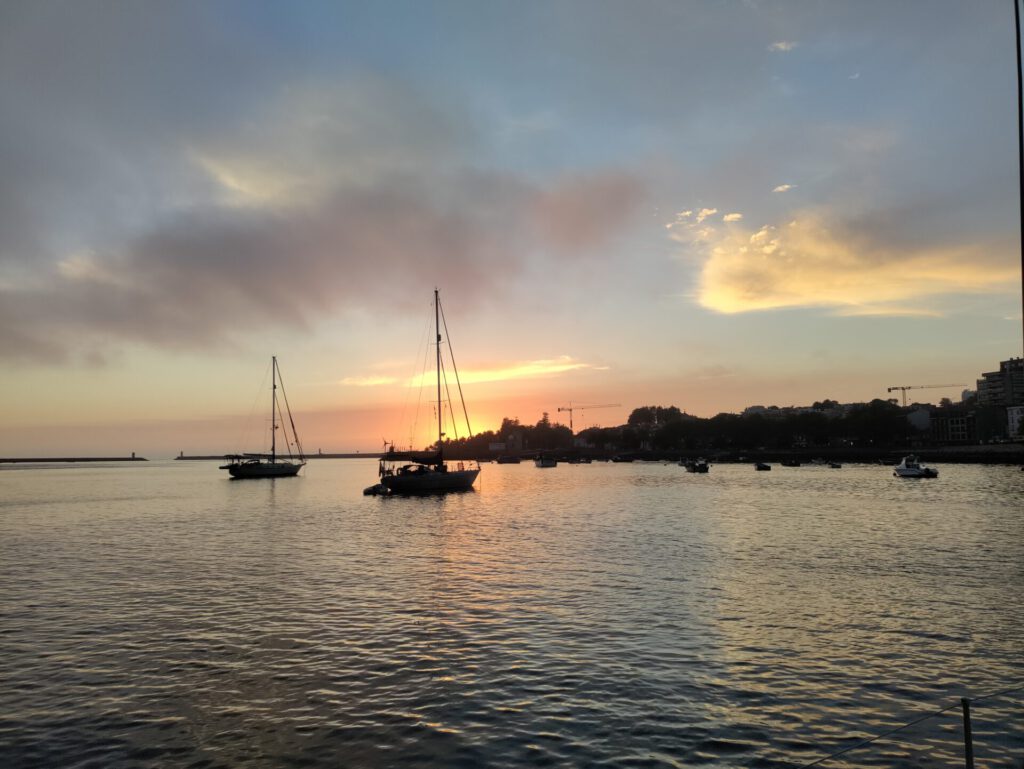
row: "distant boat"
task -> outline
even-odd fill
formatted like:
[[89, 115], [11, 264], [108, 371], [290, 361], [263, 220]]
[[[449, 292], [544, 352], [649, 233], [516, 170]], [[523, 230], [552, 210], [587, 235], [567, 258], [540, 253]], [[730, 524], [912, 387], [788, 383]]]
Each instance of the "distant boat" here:
[[800, 467], [801, 465], [800, 461], [792, 459], [787, 460], [783, 460], [779, 463], [785, 467]]
[[[280, 457], [277, 452], [277, 444], [278, 416], [281, 412], [277, 399], [278, 381], [281, 379], [276, 356], [272, 360], [271, 439], [270, 453], [266, 454], [237, 454], [224, 456], [230, 462], [219, 469], [227, 470], [233, 478], [270, 478], [296, 476], [305, 463], [305, 458], [298, 438], [282, 380], [280, 386], [288, 419], [287, 423], [281, 422], [289, 449], [287, 459]], [[293, 444], [298, 452], [297, 458], [290, 453]], [[289, 440], [289, 425], [291, 439]]]
[[832, 469], [839, 469], [843, 468], [841, 463], [832, 461], [828, 463], [829, 467]]
[[894, 468], [893, 474], [895, 477], [908, 478], [936, 478], [938, 475], [938, 471], [932, 468], [927, 467], [920, 463], [916, 455], [907, 455], [902, 459], [901, 463]]
[[631, 463], [635, 460], [631, 457], [616, 455], [611, 458], [612, 463]]
[[518, 464], [522, 461], [519, 456], [511, 455], [500, 455], [496, 460], [496, 464]]
[[552, 468], [556, 467], [558, 463], [555, 458], [546, 456], [538, 456], [534, 461], [537, 468]]
[[771, 465], [767, 463], [761, 462], [756, 462], [754, 466], [755, 466], [755, 470], [760, 471], [771, 471]]
[[[379, 468], [380, 483], [390, 492], [400, 494], [419, 494], [440, 493], [471, 490], [480, 470], [478, 462], [459, 462], [453, 466], [446, 465], [443, 455], [443, 412], [441, 378], [442, 369], [441, 352], [442, 339], [440, 318], [441, 310], [438, 290], [434, 289], [434, 300], [436, 355], [436, 411], [438, 419], [436, 452], [427, 454], [412, 452], [396, 452], [393, 443], [380, 459]], [[457, 371], [453, 365], [457, 385], [461, 394]]]
[[694, 460], [680, 460], [680, 465], [684, 466], [687, 472], [694, 473], [709, 473], [710, 465], [707, 460], [701, 458]]

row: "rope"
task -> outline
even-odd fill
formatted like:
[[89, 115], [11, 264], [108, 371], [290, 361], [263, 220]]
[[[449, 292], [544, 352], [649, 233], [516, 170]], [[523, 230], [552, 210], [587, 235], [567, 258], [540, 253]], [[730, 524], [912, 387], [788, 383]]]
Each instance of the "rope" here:
[[[843, 749], [807, 764], [801, 765], [798, 769], [808, 769], [840, 756], [927, 720], [937, 717], [947, 712], [961, 707], [962, 703], [958, 702], [935, 712], [929, 713], [914, 720]], [[984, 695], [974, 698], [968, 698], [969, 702], [974, 702], [998, 697], [1024, 690], [1024, 684], [1019, 684], [1009, 689]]]
[[[445, 337], [449, 351], [456, 379], [457, 387], [467, 425], [467, 430], [469, 437], [473, 437], [473, 432], [471, 428], [463, 394], [452, 347], [448, 331], [444, 314], [443, 305], [439, 304], [440, 312], [445, 332]], [[452, 416], [453, 426], [455, 423], [454, 412]]]
[[304, 460], [304, 453], [299, 439], [283, 382], [283, 378], [278, 367], [277, 373], [280, 382], [280, 386], [292, 431], [293, 443], [288, 442], [287, 430], [285, 437], [289, 447], [289, 456], [291, 459], [291, 445], [294, 445], [298, 451], [299, 460]]
[[250, 410], [242, 430], [242, 434], [235, 446], [236, 453], [244, 453], [249, 446], [251, 429], [254, 415], [258, 404], [264, 396], [265, 385], [270, 373], [270, 366], [273, 364], [268, 364], [263, 376], [263, 378], [254, 396]]
[[456, 421], [454, 412], [451, 406], [451, 397], [448, 379], [447, 378], [447, 372], [442, 358], [441, 367], [442, 377], [446, 399], [445, 403], [447, 404], [455, 440], [459, 440], [458, 430], [458, 426]]
[[[423, 362], [420, 368], [419, 381], [419, 388], [417, 396], [416, 410], [409, 436], [409, 442], [408, 447], [412, 451], [415, 442], [423, 399], [422, 394], [424, 385], [429, 354], [430, 345], [426, 343], [426, 339], [430, 326], [430, 320], [428, 316], [420, 338], [420, 344], [424, 350], [423, 357]], [[408, 405], [408, 401], [412, 388], [408, 387], [406, 395], [406, 402], [403, 406], [403, 410], [402, 421], [404, 422], [406, 409]], [[414, 363], [413, 380], [415, 380], [416, 374], [416, 366]]]

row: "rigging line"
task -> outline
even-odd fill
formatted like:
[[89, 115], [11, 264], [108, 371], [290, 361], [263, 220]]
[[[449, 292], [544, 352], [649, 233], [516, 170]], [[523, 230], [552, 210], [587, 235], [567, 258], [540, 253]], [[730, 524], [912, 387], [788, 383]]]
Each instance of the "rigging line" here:
[[1024, 691], [1024, 683], [1019, 683], [1010, 688], [996, 692], [972, 698], [968, 698], [972, 703], [984, 700], [996, 698], [1019, 692]]
[[[429, 315], [420, 338], [418, 349], [423, 348], [423, 362], [420, 368], [419, 381], [419, 387], [414, 418], [409, 435], [408, 449], [413, 450], [422, 406], [422, 395], [428, 356], [430, 346], [426, 343], [426, 339], [430, 326], [430, 319]], [[416, 371], [418, 360], [414, 364], [412, 377], [409, 385], [407, 389], [407, 403], [413, 387], [412, 383], [416, 381]]]
[[444, 381], [444, 387], [447, 398], [448, 410], [451, 417], [451, 423], [455, 438], [457, 441], [459, 438], [458, 431], [458, 427], [454, 412], [451, 405], [452, 401], [449, 387], [449, 383], [447, 379], [447, 373], [442, 359], [442, 377]]
[[258, 402], [264, 397], [263, 393], [270, 369], [271, 362], [265, 370], [263, 378], [256, 392], [239, 441], [235, 447], [237, 453], [244, 453], [249, 444], [249, 435], [253, 420], [253, 416], [256, 410]]
[[[864, 746], [914, 725], [935, 717], [962, 706], [960, 701], [936, 712], [932, 712], [903, 725], [863, 741], [810, 763], [802, 765], [799, 769], [808, 769], [856, 749]], [[1000, 697], [1019, 692], [1024, 690], [1024, 683], [1019, 683], [1010, 688], [972, 698], [967, 698], [971, 703]]]
[[[439, 301], [440, 312], [445, 332], [445, 337], [449, 351], [456, 379], [457, 387], [460, 397], [464, 414], [467, 424], [467, 431], [470, 437], [474, 436], [471, 428], [468, 415], [461, 387], [461, 383], [458, 375], [457, 368], [444, 314], [443, 306]], [[453, 424], [455, 420], [453, 414]]]
[[[304, 458], [304, 453], [295, 426], [282, 377], [279, 367], [278, 366], [277, 374], [283, 398], [291, 427], [294, 444], [298, 450], [300, 459]], [[285, 436], [287, 443], [287, 433]], [[290, 450], [289, 455], [291, 456]]]
[[[415, 380], [418, 364], [418, 360], [414, 356], [411, 374], [405, 388], [405, 398], [400, 419], [398, 423], [400, 426], [410, 424], [406, 421], [409, 410], [409, 401]], [[425, 339], [429, 329], [429, 318], [428, 318], [419, 337], [417, 345], [414, 349], [416, 351], [420, 350], [425, 344]], [[409, 444], [411, 448], [415, 426], [410, 434]], [[418, 415], [419, 403], [417, 403], [417, 411], [415, 416], [414, 425], [418, 422]]]
[[936, 717], [954, 709], [961, 707], [961, 703], [958, 702], [954, 704], [935, 712], [929, 713], [912, 721], [857, 743], [844, 749], [806, 764], [800, 766], [799, 769], [809, 769], [837, 757], [891, 735], [927, 720]]

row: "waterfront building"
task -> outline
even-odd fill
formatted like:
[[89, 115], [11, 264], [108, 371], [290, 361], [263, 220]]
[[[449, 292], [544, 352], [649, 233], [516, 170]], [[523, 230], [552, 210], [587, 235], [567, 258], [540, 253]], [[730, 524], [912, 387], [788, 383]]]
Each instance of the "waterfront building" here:
[[983, 373], [982, 378], [977, 380], [977, 401], [979, 406], [986, 406], [1007, 407], [1024, 405], [1024, 358], [1012, 358], [1008, 360], [1000, 362], [1000, 367], [998, 371]]
[[1007, 416], [1008, 438], [1020, 440], [1024, 439], [1024, 404], [1017, 406], [1011, 406], [1007, 408]]
[[950, 408], [938, 409], [931, 414], [930, 426], [931, 438], [934, 443], [941, 445], [978, 443], [978, 438], [975, 412], [960, 406], [955, 406]]

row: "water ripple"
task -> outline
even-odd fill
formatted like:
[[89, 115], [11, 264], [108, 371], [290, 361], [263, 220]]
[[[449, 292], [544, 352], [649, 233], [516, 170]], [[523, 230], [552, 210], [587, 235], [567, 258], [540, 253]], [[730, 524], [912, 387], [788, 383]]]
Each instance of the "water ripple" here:
[[[411, 500], [361, 497], [372, 462], [312, 462], [303, 478], [230, 484], [211, 465], [167, 462], [142, 467], [40, 468], [4, 474], [0, 511], [0, 751], [4, 766], [359, 767], [614, 766], [794, 767], [957, 701], [1024, 678], [1024, 543], [1022, 474], [1005, 467], [946, 467], [935, 482], [908, 484], [893, 480], [885, 467], [851, 466], [829, 474], [809, 467], [762, 475], [745, 466], [716, 465], [706, 477], [661, 464], [577, 466], [536, 473], [530, 465], [486, 467], [477, 493]], [[959, 715], [954, 711], [830, 765], [902, 767], [960, 765]], [[1020, 700], [979, 702], [975, 711], [976, 754], [987, 765], [1010, 765], [1024, 750], [1011, 716]]]

